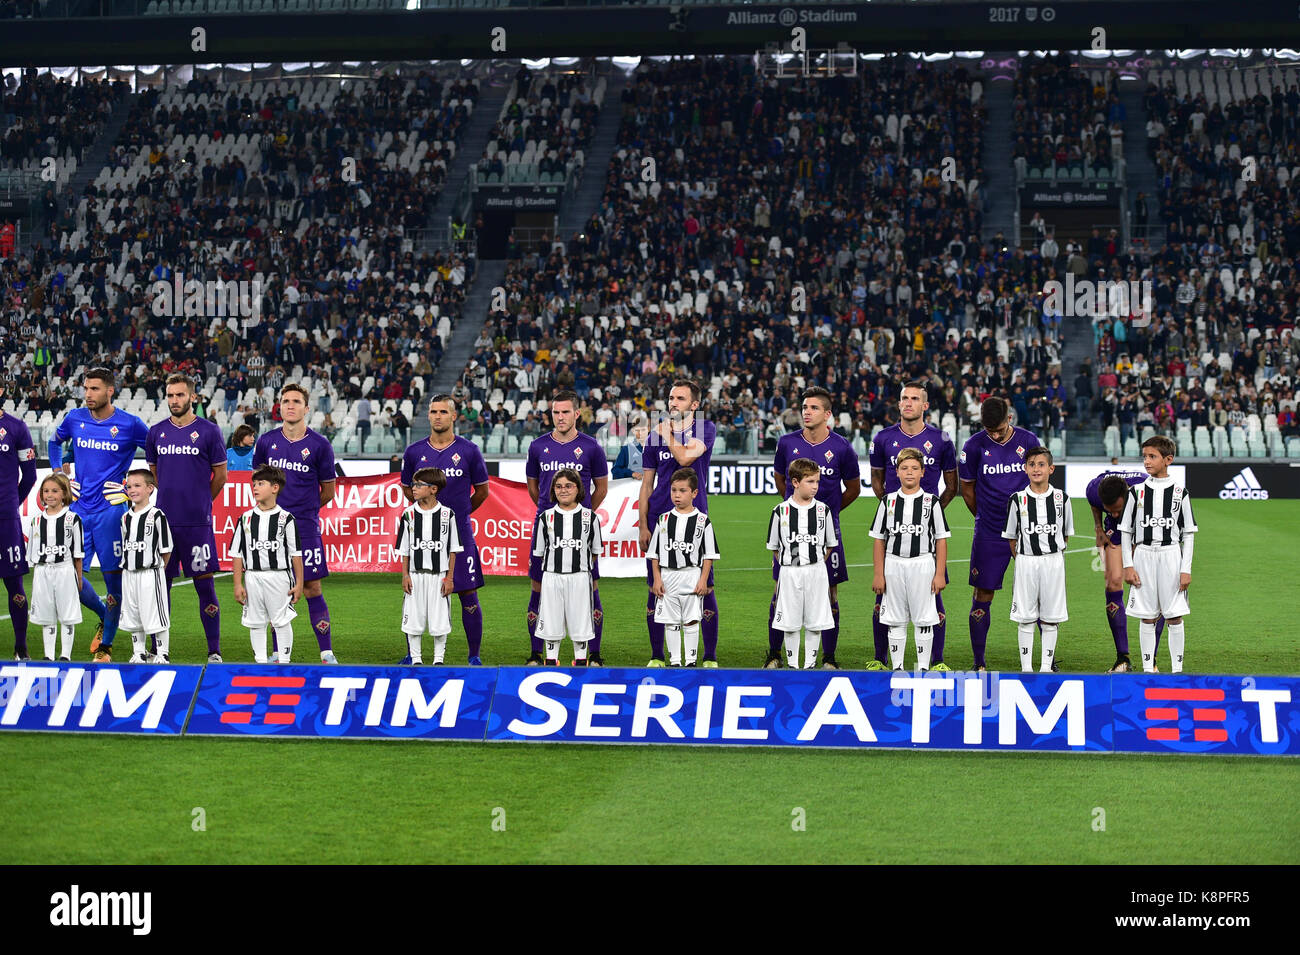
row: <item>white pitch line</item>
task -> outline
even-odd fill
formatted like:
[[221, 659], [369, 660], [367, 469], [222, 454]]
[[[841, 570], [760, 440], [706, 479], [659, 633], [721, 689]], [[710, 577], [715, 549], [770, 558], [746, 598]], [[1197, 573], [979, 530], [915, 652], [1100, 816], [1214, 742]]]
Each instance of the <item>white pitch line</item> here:
[[[182, 586], [193, 583], [193, 578], [185, 578], [174, 584], [173, 587], [178, 586]], [[212, 575], [214, 579], [222, 577], [231, 576], [231, 572], [217, 572]], [[12, 616], [5, 614], [7, 615], [0, 616], [0, 621], [9, 620]]]

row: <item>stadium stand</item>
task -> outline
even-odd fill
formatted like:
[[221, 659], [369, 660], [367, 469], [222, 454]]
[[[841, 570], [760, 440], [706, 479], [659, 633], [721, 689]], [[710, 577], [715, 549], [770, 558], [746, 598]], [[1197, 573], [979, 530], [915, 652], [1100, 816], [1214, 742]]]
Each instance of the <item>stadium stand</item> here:
[[520, 66], [481, 159], [474, 167], [474, 174], [482, 184], [564, 183], [583, 168], [596, 117], [604, 103], [606, 80], [603, 76], [588, 90], [583, 77], [561, 73], [556, 76], [547, 71], [535, 76], [526, 67]]

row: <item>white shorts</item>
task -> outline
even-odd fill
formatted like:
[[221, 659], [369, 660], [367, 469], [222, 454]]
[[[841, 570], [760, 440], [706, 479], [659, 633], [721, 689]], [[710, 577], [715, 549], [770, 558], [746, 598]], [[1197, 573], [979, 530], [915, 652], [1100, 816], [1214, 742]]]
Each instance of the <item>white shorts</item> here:
[[30, 603], [29, 621], [41, 626], [52, 626], [58, 624], [78, 624], [83, 621], [75, 570], [71, 561], [59, 563], [36, 566], [34, 570], [33, 588]]
[[660, 567], [660, 573], [663, 580], [665, 595], [655, 601], [654, 622], [669, 625], [681, 625], [699, 622], [702, 618], [702, 606], [703, 598], [693, 593], [700, 578], [700, 568], [667, 569]]
[[592, 580], [590, 573], [561, 573], [543, 572], [536, 632], [538, 638], [551, 641], [563, 639], [567, 634], [575, 643], [594, 639]]
[[1068, 621], [1064, 554], [1058, 553], [1045, 555], [1019, 554], [1015, 559], [1014, 580], [1010, 619], [1018, 623], [1030, 624], [1040, 620], [1046, 623], [1059, 623]]
[[170, 620], [164, 566], [142, 570], [122, 570], [122, 600], [119, 626], [125, 632], [139, 635], [146, 634], [155, 634], [170, 628]]
[[1155, 547], [1140, 545], [1134, 548], [1133, 564], [1142, 586], [1130, 586], [1127, 614], [1144, 619], [1152, 619], [1162, 615], [1167, 618], [1187, 615], [1190, 611], [1187, 592], [1179, 589], [1181, 570], [1181, 549], [1178, 545]]
[[404, 596], [403, 604], [402, 633], [414, 636], [422, 636], [426, 631], [432, 636], [446, 636], [451, 630], [449, 600], [441, 591], [445, 575], [422, 572], [411, 573], [412, 593]]
[[829, 597], [829, 577], [826, 564], [820, 561], [814, 564], [802, 566], [780, 566], [778, 573], [775, 610], [772, 627], [778, 631], [795, 632], [802, 628], [821, 631], [834, 626]]
[[905, 626], [910, 622], [919, 627], [936, 626], [939, 622], [936, 596], [930, 591], [936, 570], [935, 556], [930, 554], [904, 558], [887, 554], [885, 561], [885, 590], [880, 606], [879, 621], [890, 627]]
[[242, 626], [249, 628], [280, 627], [287, 625], [298, 615], [290, 602], [290, 591], [292, 584], [292, 573], [287, 571], [265, 571], [246, 571], [244, 575], [244, 585], [248, 594], [241, 615]]

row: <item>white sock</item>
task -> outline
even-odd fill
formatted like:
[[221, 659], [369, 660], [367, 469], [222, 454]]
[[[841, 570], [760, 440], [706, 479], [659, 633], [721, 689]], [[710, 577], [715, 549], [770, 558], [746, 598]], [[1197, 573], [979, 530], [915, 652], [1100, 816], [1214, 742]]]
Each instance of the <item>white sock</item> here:
[[57, 631], [58, 629], [56, 625], [49, 625], [42, 628], [42, 634], [46, 660], [55, 660], [55, 650]]
[[587, 652], [588, 642], [584, 640], [582, 641], [573, 641], [574, 655], [575, 660], [587, 660]]
[[411, 635], [407, 634], [408, 646], [408, 651], [413, 664], [422, 664], [422, 635]]
[[932, 626], [916, 627], [915, 638], [918, 670], [928, 670], [930, 666], [930, 661], [934, 637]]
[[1052, 623], [1042, 623], [1041, 628], [1042, 644], [1041, 665], [1040, 672], [1050, 672], [1054, 658], [1056, 645], [1059, 635], [1059, 625]]
[[250, 628], [250, 634], [252, 649], [256, 663], [267, 663], [267, 635], [264, 627], [260, 630]]
[[163, 655], [169, 655], [169, 638], [170, 636], [169, 629], [165, 629], [154, 635], [157, 643], [157, 652]]
[[815, 668], [817, 655], [820, 648], [821, 640], [821, 630], [805, 630], [804, 644], [805, 650], [805, 658], [804, 669], [811, 669]]
[[1142, 656], [1143, 672], [1153, 672], [1155, 664], [1154, 656], [1155, 648], [1155, 623], [1142, 620], [1139, 624], [1139, 637]]
[[545, 647], [545, 659], [549, 662], [553, 661], [558, 663], [559, 652], [561, 640], [550, 640], [548, 639], [544, 641]]
[[786, 657], [787, 667], [794, 669], [799, 669], [798, 657], [799, 653], [799, 631], [785, 631], [784, 646]]
[[75, 628], [74, 624], [64, 624], [62, 627], [62, 650], [61, 657], [71, 659]]
[[682, 626], [675, 624], [665, 625], [665, 645], [670, 665], [676, 666], [682, 663]]
[[1021, 670], [1023, 672], [1033, 672], [1032, 662], [1035, 624], [1019, 623], [1017, 628]]
[[698, 622], [687, 624], [683, 627], [684, 661], [688, 666], [697, 662], [699, 640], [700, 636], [700, 624]]
[[900, 670], [904, 668], [907, 629], [905, 624], [901, 626], [890, 626], [888, 636], [891, 665], [894, 670]]
[[279, 663], [290, 663], [293, 644], [293, 633], [291, 624], [287, 624], [282, 627], [274, 627], [275, 638], [279, 648]]
[[1167, 624], [1166, 631], [1173, 673], [1182, 673], [1183, 663], [1185, 644], [1185, 635], [1184, 624], [1180, 622], [1176, 624]]
[[[434, 647], [434, 662], [435, 664], [444, 662], [448, 634], [433, 635]], [[558, 642], [557, 644], [557, 653], [558, 651]]]

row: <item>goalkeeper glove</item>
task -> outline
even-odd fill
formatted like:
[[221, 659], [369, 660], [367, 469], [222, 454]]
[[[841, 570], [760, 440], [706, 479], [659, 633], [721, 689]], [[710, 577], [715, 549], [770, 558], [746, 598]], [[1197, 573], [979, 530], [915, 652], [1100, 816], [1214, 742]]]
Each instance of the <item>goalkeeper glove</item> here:
[[111, 504], [116, 505], [120, 505], [128, 503], [128, 498], [124, 492], [124, 488], [123, 483], [109, 480], [105, 482], [103, 488], [104, 497]]

